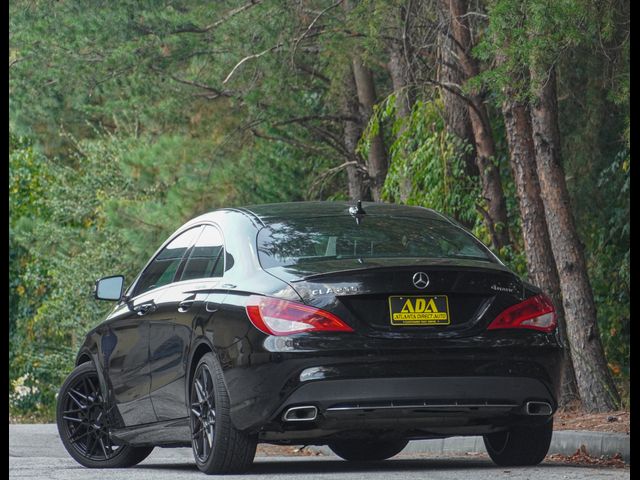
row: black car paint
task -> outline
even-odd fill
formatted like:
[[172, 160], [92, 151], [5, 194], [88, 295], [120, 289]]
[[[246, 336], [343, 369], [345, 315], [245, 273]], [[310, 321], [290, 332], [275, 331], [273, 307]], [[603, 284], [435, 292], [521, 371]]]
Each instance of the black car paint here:
[[[256, 233], [265, 225], [293, 215], [314, 216], [348, 215], [348, 203], [305, 202], [220, 210], [200, 216], [184, 225], [159, 248], [157, 253], [177, 235], [197, 225], [215, 225], [223, 232], [227, 261], [224, 277], [183, 281], [157, 288], [132, 299], [128, 296], [135, 289], [136, 279], [105, 321], [89, 333], [77, 356], [77, 363], [90, 359], [96, 364], [105, 397], [117, 405], [125, 426], [113, 437], [135, 444], [189, 445], [190, 441], [188, 426], [188, 385], [195, 355], [204, 348], [214, 351], [222, 365], [232, 406], [231, 416], [236, 428], [259, 433], [261, 440], [282, 443], [300, 441], [324, 443], [324, 439], [342, 429], [385, 428], [399, 423], [386, 418], [368, 420], [368, 427], [359, 418], [325, 418], [324, 423], [311, 426], [283, 425], [279, 417], [296, 393], [316, 390], [307, 386], [322, 381], [328, 392], [345, 380], [375, 379], [382, 396], [390, 378], [409, 382], [427, 377], [448, 381], [469, 378], [486, 379], [487, 389], [494, 388], [493, 379], [508, 378], [514, 386], [533, 378], [538, 385], [535, 398], [519, 399], [549, 401], [555, 410], [563, 348], [556, 332], [549, 334], [528, 330], [485, 331], [489, 322], [505, 308], [540, 292], [537, 288], [521, 281], [499, 261], [401, 259], [342, 262], [340, 272], [329, 261], [263, 270], [256, 254]], [[388, 294], [433, 294], [444, 290], [450, 295], [479, 295], [478, 305], [468, 322], [450, 328], [424, 327], [395, 329], [366, 321], [349, 300], [368, 298], [375, 304]], [[249, 294], [268, 295], [305, 303], [333, 312], [358, 332], [352, 333], [297, 334], [286, 337], [268, 336], [251, 326], [244, 309]], [[419, 420], [409, 415], [411, 429], [404, 433], [416, 438], [454, 434], [487, 433], [510, 423], [539, 421], [514, 410], [483, 415], [475, 411], [444, 413], [425, 412]], [[444, 217], [427, 209], [364, 203], [368, 215], [410, 215], [442, 221]], [[418, 290], [410, 281], [415, 271], [426, 271], [432, 279], [426, 290]], [[178, 312], [181, 302], [187, 301], [188, 309]], [[308, 398], [322, 406], [323, 398]], [[146, 313], [135, 311], [148, 304]]]

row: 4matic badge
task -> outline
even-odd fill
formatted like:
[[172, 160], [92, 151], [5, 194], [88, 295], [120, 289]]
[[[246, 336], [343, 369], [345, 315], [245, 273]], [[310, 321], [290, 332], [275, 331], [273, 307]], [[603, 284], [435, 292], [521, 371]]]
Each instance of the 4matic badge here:
[[510, 293], [514, 293], [517, 291], [517, 287], [514, 285], [508, 285], [506, 286], [494, 284], [490, 286], [491, 290], [502, 292]]

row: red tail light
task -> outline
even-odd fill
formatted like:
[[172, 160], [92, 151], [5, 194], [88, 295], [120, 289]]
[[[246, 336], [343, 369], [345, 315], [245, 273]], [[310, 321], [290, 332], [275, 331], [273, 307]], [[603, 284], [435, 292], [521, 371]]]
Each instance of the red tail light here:
[[557, 326], [557, 321], [554, 307], [551, 301], [547, 296], [540, 294], [508, 308], [504, 311], [489, 325], [488, 330], [498, 329], [527, 328], [542, 331], [547, 333], [553, 331]]
[[248, 300], [246, 307], [247, 314], [254, 326], [266, 334], [280, 336], [303, 332], [314, 331], [334, 332], [339, 331], [352, 333], [353, 329], [336, 316], [326, 311], [295, 302], [269, 297], [253, 295]]

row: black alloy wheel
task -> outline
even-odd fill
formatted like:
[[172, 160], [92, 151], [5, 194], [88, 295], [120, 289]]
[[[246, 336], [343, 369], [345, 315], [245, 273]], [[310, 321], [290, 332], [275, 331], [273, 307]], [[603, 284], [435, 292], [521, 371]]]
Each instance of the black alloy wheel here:
[[198, 362], [191, 382], [190, 395], [190, 421], [194, 458], [199, 469], [208, 474], [240, 473], [247, 470], [251, 465], [253, 461], [257, 444], [257, 437], [236, 429], [232, 422], [230, 414], [230, 403], [220, 364], [213, 353], [206, 353]]
[[77, 367], [69, 376], [63, 385], [58, 397], [57, 414], [57, 423], [59, 434], [66, 449], [76, 461], [85, 466], [95, 468], [119, 468], [135, 465], [148, 456], [154, 447], [133, 447], [114, 443], [110, 435], [110, 429], [120, 426], [114, 406], [108, 406], [103, 398], [97, 373], [92, 363], [86, 363]]
[[191, 425], [193, 448], [195, 457], [202, 463], [206, 462], [210, 454], [213, 447], [216, 417], [212, 375], [208, 365], [201, 362], [194, 376], [191, 389]]

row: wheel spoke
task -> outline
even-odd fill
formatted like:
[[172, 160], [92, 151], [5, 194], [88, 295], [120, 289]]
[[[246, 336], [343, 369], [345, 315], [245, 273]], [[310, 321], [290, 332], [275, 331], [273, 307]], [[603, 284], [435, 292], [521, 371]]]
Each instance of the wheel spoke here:
[[89, 385], [88, 383], [88, 379], [86, 376], [82, 378], [82, 382], [81, 384], [83, 388], [86, 393], [86, 397], [84, 397], [90, 401], [92, 401], [92, 390]]
[[206, 430], [206, 434], [209, 446], [210, 447], [212, 447], [213, 443], [213, 426], [211, 425], [209, 425]]
[[84, 421], [84, 420], [77, 418], [65, 416], [63, 416], [64, 419], [70, 421], [79, 423], [83, 423]]
[[202, 415], [201, 412], [197, 411], [196, 409], [192, 407], [191, 412], [199, 418], [201, 418]]
[[203, 428], [203, 426], [201, 422], [198, 422], [198, 426], [197, 430], [195, 430], [192, 434], [192, 438], [194, 438], [194, 439], [202, 432]]
[[102, 438], [99, 438], [99, 442], [102, 450], [105, 457], [105, 459], [109, 457], [109, 455], [108, 455], [103, 441]]
[[81, 402], [69, 391], [70, 392], [67, 392], [68, 397], [72, 399], [80, 408], [84, 410], [87, 406]]
[[106, 441], [106, 446], [108, 449], [110, 453], [110, 455], [113, 455], [115, 451], [113, 442], [110, 435], [107, 431], [104, 436], [104, 437]]
[[196, 379], [195, 382], [195, 388], [199, 403], [203, 403], [204, 399], [205, 399], [205, 395], [203, 391], [202, 385], [200, 383], [198, 379]]
[[109, 433], [110, 432], [106, 431], [103, 437], [106, 442], [105, 444], [111, 453], [113, 453], [111, 438]]
[[91, 457], [93, 450], [93, 446], [95, 442], [95, 435], [93, 435], [93, 431], [89, 430], [88, 434], [90, 434], [85, 446], [87, 455]]
[[202, 445], [203, 457], [205, 460], [208, 456], [208, 445], [209, 447], [206, 436], [203, 432], [202, 439]]
[[74, 438], [75, 433], [76, 435], [77, 429], [71, 437], [69, 437], [69, 441], [72, 443], [76, 443], [81, 439], [85, 437], [91, 433], [91, 430], [86, 431], [86, 432], [79, 436]]
[[69, 414], [82, 412], [85, 409], [79, 408], [75, 409], [72, 409], [63, 411], [63, 415], [65, 415]]
[[72, 388], [68, 389], [75, 394], [81, 397], [85, 400], [87, 400], [87, 395], [85, 395]]
[[85, 377], [89, 387], [89, 389], [92, 395], [97, 397], [97, 395], [99, 392], [95, 387], [89, 376]]

